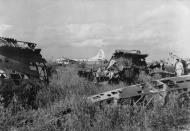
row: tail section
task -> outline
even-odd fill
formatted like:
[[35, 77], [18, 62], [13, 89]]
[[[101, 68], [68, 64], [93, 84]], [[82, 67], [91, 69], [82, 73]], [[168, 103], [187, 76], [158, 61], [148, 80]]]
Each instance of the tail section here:
[[105, 54], [103, 50], [104, 49], [100, 49], [97, 54], [97, 55], [89, 59], [92, 60], [105, 60]]
[[103, 60], [105, 59], [105, 54], [103, 50], [104, 49], [100, 49], [97, 55], [96, 56], [98, 59]]

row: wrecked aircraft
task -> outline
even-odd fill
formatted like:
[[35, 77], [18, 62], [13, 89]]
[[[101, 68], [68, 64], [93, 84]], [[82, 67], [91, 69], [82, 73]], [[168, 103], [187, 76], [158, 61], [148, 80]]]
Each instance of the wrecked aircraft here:
[[[109, 81], [107, 82], [111, 84], [115, 83], [119, 83], [121, 81], [130, 84], [134, 83], [137, 78], [138, 80], [138, 77], [141, 71], [146, 71], [147, 67], [146, 60], [145, 60], [148, 55], [149, 54], [140, 54], [142, 53], [138, 50], [116, 50], [110, 60], [107, 66], [102, 68], [101, 67], [99, 68], [94, 72], [88, 72], [91, 73], [94, 77], [94, 81], [95, 79], [98, 83], [104, 81]], [[84, 70], [83, 72], [85, 72]], [[81, 73], [80, 71], [79, 73]]]
[[12, 99], [15, 95], [20, 97], [19, 99], [24, 99], [20, 96], [21, 90], [26, 90], [24, 89], [29, 88], [28, 90], [29, 96], [27, 96], [26, 101], [30, 103], [31, 107], [32, 105], [31, 101], [33, 101], [38, 89], [42, 84], [48, 84], [49, 82], [49, 73], [48, 68], [46, 65], [46, 60], [42, 57], [41, 53], [41, 49], [36, 49], [36, 44], [34, 43], [22, 41], [18, 41], [14, 39], [10, 38], [8, 38], [0, 37], [0, 71], [1, 69], [0, 76], [0, 94], [3, 98], [3, 102], [7, 105], [9, 104]]
[[148, 54], [143, 54], [138, 50], [116, 50], [112, 56], [109, 62], [109, 64], [106, 68], [109, 72], [110, 83], [111, 82], [118, 81], [122, 81], [126, 83], [131, 84], [135, 82], [135, 80], [137, 80], [141, 71], [146, 71], [147, 64], [146, 61], [146, 56], [147, 58]]
[[177, 98], [179, 101], [182, 100], [181, 103], [185, 99], [186, 99], [190, 100], [190, 86], [189, 88], [190, 82], [190, 75], [183, 75], [185, 76], [176, 77], [172, 77], [151, 81], [148, 83], [144, 83], [135, 85], [127, 86], [126, 87], [104, 92], [88, 97], [88, 100], [93, 103], [101, 103], [103, 102], [108, 103], [125, 105], [127, 104], [132, 105], [136, 105], [140, 104], [146, 106], [144, 107], [148, 106], [155, 100], [163, 105], [167, 104], [168, 96], [169, 94], [173, 93], [177, 94]]

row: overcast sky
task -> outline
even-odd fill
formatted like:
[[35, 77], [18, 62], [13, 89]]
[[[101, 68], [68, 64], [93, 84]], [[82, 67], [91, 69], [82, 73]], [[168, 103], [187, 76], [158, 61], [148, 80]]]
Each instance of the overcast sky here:
[[182, 57], [190, 57], [190, 2], [187, 0], [0, 0], [0, 35], [15, 38], [19, 40], [29, 41], [38, 43], [38, 47], [42, 48], [42, 52], [47, 59], [52, 57], [56, 58], [62, 56], [77, 58], [90, 57], [96, 54], [99, 48], [103, 48], [108, 59], [115, 49], [138, 49], [145, 53], [150, 54], [149, 59], [159, 59], [168, 56], [168, 52], [173, 52]]

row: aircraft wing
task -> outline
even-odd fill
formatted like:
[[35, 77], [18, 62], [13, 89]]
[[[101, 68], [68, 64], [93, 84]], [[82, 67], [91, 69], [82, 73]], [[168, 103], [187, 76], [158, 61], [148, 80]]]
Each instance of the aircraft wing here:
[[183, 75], [185, 76], [175, 77], [170, 77], [157, 80], [151, 81], [150, 84], [145, 83], [128, 86], [121, 88], [105, 92], [88, 97], [89, 100], [93, 103], [100, 102], [105, 100], [112, 99], [128, 98], [136, 96], [140, 96], [148, 94], [153, 94], [161, 92], [178, 90], [186, 92], [190, 92], [190, 75]]

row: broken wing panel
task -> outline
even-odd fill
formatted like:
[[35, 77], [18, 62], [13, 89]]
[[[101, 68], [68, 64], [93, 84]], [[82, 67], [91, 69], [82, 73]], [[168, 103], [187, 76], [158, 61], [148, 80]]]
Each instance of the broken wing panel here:
[[[160, 81], [168, 85], [170, 91], [171, 90], [183, 89], [189, 91], [190, 91], [190, 75], [183, 75], [185, 76], [174, 77], [168, 78], [160, 79]], [[175, 86], [170, 85], [172, 84]]]
[[99, 102], [110, 99], [110, 98], [119, 99], [124, 98], [128, 98], [142, 95], [146, 95], [153, 94], [151, 95], [157, 94], [163, 92], [170, 91], [175, 90], [173, 91], [181, 90], [184, 92], [190, 92], [190, 75], [185, 75], [187, 76], [174, 77], [161, 79], [159, 80], [151, 81], [152, 85], [148, 86], [145, 83], [141, 84], [140, 84], [129, 86], [122, 88], [117, 89], [105, 92], [95, 95], [88, 97], [89, 101], [90, 99], [92, 103]]
[[5, 46], [1, 46], [0, 49], [0, 54], [6, 57], [14, 59], [19, 61], [24, 62], [30, 61], [31, 62], [45, 62], [45, 59], [43, 59], [40, 53], [40, 49], [38, 50], [34, 50], [34, 51], [30, 49], [23, 49], [19, 47], [13, 47]]
[[20, 72], [24, 74], [30, 75], [31, 76], [39, 78], [37, 77], [39, 77], [39, 73], [37, 71], [33, 70], [30, 69], [28, 65], [25, 64], [15, 60], [11, 59], [7, 59], [3, 60], [1, 58], [0, 65], [0, 69], [7, 70], [7, 69], [12, 70], [16, 70], [14, 71]]

